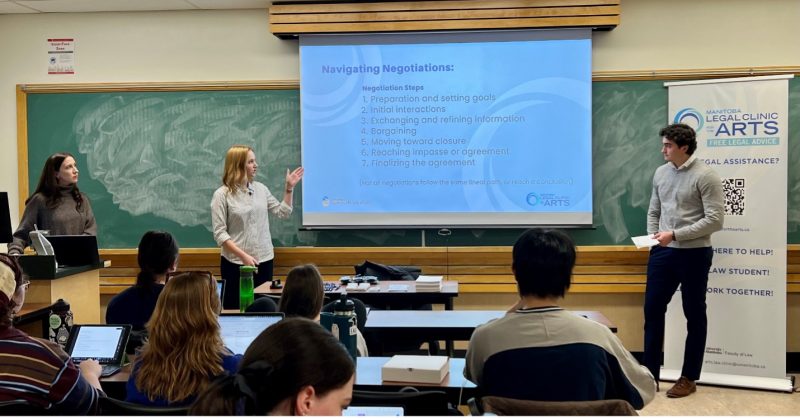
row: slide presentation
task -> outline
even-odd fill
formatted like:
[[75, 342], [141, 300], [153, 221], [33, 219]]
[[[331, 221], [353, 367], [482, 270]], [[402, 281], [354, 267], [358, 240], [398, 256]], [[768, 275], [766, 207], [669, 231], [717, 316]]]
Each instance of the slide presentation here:
[[419, 227], [572, 225], [583, 226], [592, 224], [591, 86], [591, 42], [589, 30], [303, 36], [300, 40], [302, 163], [306, 170], [303, 182], [303, 225], [307, 227]]

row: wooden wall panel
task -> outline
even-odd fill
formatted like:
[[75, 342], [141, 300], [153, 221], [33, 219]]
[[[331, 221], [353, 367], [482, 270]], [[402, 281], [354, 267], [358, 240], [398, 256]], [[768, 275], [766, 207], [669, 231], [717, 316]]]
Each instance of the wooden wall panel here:
[[[353, 266], [366, 260], [393, 265], [413, 265], [421, 267], [424, 274], [445, 276], [449, 280], [458, 280], [460, 293], [516, 293], [516, 286], [511, 269], [511, 247], [340, 247], [276, 248], [275, 277], [283, 280], [291, 268], [299, 264], [312, 263], [318, 266], [326, 280], [337, 280], [341, 276], [354, 274]], [[572, 293], [644, 293], [648, 251], [638, 250], [631, 246], [578, 246], [576, 265], [573, 276]], [[133, 284], [138, 270], [135, 250], [101, 250], [102, 259], [111, 260], [111, 267], [101, 270], [101, 294], [110, 295], [116, 294]], [[219, 249], [182, 249], [179, 261], [182, 270], [207, 270], [219, 275]], [[788, 251], [787, 291], [791, 293], [800, 293], [800, 245], [790, 245]]]
[[270, 32], [281, 38], [290, 38], [305, 34], [392, 32], [420, 31], [471, 30], [544, 28], [587, 27], [595, 29], [612, 29], [620, 23], [620, 0], [518, 0], [496, 1], [466, 0], [440, 0], [436, 1], [405, 1], [328, 3], [281, 4], [277, 1], [269, 10]]

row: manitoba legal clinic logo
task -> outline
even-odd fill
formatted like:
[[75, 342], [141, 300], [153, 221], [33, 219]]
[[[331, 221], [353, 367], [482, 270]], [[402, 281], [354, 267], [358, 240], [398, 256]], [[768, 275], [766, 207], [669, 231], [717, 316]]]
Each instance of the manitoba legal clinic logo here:
[[570, 198], [565, 195], [561, 195], [550, 193], [538, 193], [532, 192], [527, 194], [526, 201], [530, 206], [561, 207], [566, 207], [570, 206]]
[[703, 127], [704, 123], [704, 118], [702, 114], [697, 110], [693, 108], [685, 108], [678, 111], [673, 120], [673, 123], [681, 123], [686, 124], [693, 128], [695, 131], [699, 131]]

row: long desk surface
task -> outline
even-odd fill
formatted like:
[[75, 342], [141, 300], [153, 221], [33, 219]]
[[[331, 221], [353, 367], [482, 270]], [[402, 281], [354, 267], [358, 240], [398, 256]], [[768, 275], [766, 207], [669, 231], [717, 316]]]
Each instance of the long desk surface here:
[[[465, 365], [465, 360], [460, 358], [450, 358], [450, 372], [440, 384], [424, 384], [400, 382], [384, 382], [381, 378], [381, 367], [391, 358], [387, 357], [359, 357], [357, 361], [356, 380], [354, 388], [361, 390], [398, 390], [403, 387], [413, 386], [423, 390], [441, 390], [447, 392], [453, 404], [464, 404], [468, 399], [476, 394], [476, 385], [462, 376]], [[100, 379], [102, 386], [109, 396], [124, 399], [125, 395], [125, 386], [130, 374], [130, 365], [126, 365], [122, 370], [114, 375]]]
[[[377, 341], [381, 340], [380, 335], [406, 336], [434, 340], [448, 340], [447, 353], [451, 358], [454, 354], [453, 346], [449, 342], [455, 340], [468, 341], [476, 327], [505, 315], [507, 311], [472, 311], [468, 310], [450, 311], [420, 311], [376, 310], [372, 309], [368, 314], [365, 329], [365, 334], [377, 334]], [[606, 317], [602, 313], [595, 311], [569, 311], [607, 326], [613, 332], [617, 332], [617, 327]], [[371, 347], [369, 349], [379, 355], [384, 352], [383, 347]]]
[[[327, 296], [335, 296], [346, 291], [349, 296], [359, 299], [366, 304], [375, 306], [392, 301], [406, 301], [410, 303], [420, 303], [443, 304], [446, 310], [453, 310], [453, 298], [458, 296], [458, 281], [442, 281], [442, 291], [417, 291], [415, 281], [380, 281], [375, 285], [371, 286], [369, 290], [359, 291], [347, 291], [344, 286], [340, 286], [332, 291], [325, 292]], [[264, 294], [277, 296], [281, 294], [282, 289], [270, 289], [271, 283], [264, 283], [253, 290], [257, 294]], [[405, 291], [390, 291], [391, 286], [405, 286]]]

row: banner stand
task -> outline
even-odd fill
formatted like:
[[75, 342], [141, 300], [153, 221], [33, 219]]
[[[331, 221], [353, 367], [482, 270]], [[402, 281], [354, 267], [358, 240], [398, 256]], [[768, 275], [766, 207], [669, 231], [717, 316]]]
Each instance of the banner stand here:
[[[706, 298], [708, 324], [705, 350], [699, 383], [789, 392], [793, 390], [792, 379], [786, 376], [787, 214], [789, 115], [788, 81], [793, 75], [777, 75], [664, 83], [669, 88], [668, 123], [683, 123], [693, 127], [697, 134], [697, 158], [713, 169], [722, 179], [725, 198], [725, 218], [723, 228], [711, 236], [714, 255], [708, 278]], [[686, 331], [679, 288], [667, 309], [662, 379], [678, 380], [682, 368]]]

